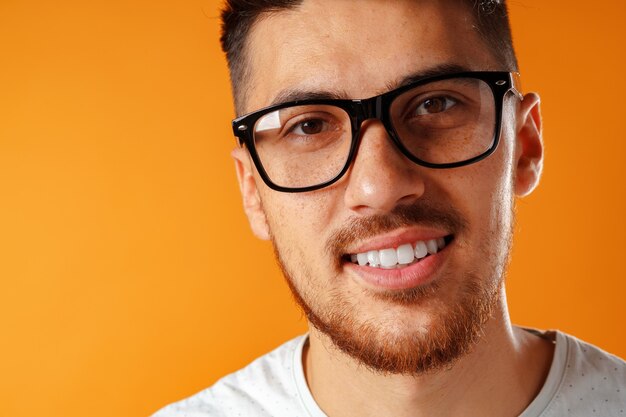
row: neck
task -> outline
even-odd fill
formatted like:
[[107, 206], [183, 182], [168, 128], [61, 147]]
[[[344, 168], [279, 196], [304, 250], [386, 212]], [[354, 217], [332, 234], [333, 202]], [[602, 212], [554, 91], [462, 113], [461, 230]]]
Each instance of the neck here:
[[503, 289], [501, 299], [492, 317], [486, 324], [483, 335], [470, 353], [459, 359], [449, 368], [419, 376], [383, 375], [371, 371], [337, 349], [327, 336], [312, 328], [310, 333], [309, 344], [303, 355], [306, 378], [314, 398], [328, 416], [358, 416], [363, 417], [389, 415], [400, 417], [441, 416], [518, 416], [538, 393], [545, 380], [552, 358], [552, 345], [542, 339], [511, 325]]

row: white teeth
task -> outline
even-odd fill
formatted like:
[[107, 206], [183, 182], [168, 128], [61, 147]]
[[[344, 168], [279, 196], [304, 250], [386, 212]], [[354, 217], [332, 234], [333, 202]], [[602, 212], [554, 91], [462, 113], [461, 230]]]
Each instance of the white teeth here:
[[398, 263], [398, 259], [396, 250], [394, 249], [384, 249], [379, 251], [380, 259], [381, 266], [386, 267], [390, 267], [394, 266]]
[[374, 250], [368, 252], [367, 255], [370, 266], [375, 267], [379, 265], [380, 263], [379, 251]]
[[368, 257], [367, 253], [360, 253], [358, 254], [357, 255], [357, 261], [360, 266], [363, 266], [367, 264], [368, 262]]
[[416, 242], [415, 245], [407, 244], [402, 245], [397, 248], [387, 248], [379, 250], [373, 250], [366, 252], [350, 255], [351, 262], [363, 266], [378, 267], [388, 269], [400, 268], [413, 263], [429, 255], [434, 255], [440, 250], [446, 247], [446, 241], [442, 238], [438, 238], [425, 241]]
[[420, 241], [421, 242], [417, 242], [415, 249], [415, 256], [418, 260], [424, 257], [428, 254], [428, 251], [425, 243]]
[[438, 252], [438, 248], [436, 240], [428, 240], [430, 241], [426, 241], [426, 246], [429, 254], [435, 254]]
[[414, 251], [413, 246], [409, 244], [399, 246], [396, 251], [397, 253], [397, 259], [398, 263], [403, 265], [410, 264], [414, 259]]

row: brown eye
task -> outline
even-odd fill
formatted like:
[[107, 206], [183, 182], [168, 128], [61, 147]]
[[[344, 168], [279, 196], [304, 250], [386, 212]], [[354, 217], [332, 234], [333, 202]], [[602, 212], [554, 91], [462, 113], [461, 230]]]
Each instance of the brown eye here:
[[304, 135], [313, 135], [318, 134], [325, 130], [325, 124], [323, 120], [317, 119], [312, 119], [299, 123], [293, 131], [294, 133]]
[[417, 108], [415, 112], [416, 115], [420, 115], [435, 114], [443, 112], [454, 106], [456, 103], [456, 101], [450, 98], [446, 97], [435, 97], [426, 100], [420, 104]]

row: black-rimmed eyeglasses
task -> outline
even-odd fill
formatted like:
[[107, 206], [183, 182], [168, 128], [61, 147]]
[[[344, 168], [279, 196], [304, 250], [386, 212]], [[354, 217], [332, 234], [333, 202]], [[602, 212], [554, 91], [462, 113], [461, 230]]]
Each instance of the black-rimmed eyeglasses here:
[[480, 161], [493, 153], [499, 142], [504, 97], [510, 92], [521, 98], [516, 86], [517, 73], [506, 72], [464, 72], [425, 78], [377, 96], [361, 100], [339, 99], [315, 99], [287, 102], [261, 109], [233, 120], [233, 130], [241, 146], [245, 144], [262, 179], [272, 189], [284, 192], [300, 192], [316, 190], [332, 184], [343, 176], [353, 161], [361, 139], [360, 128], [364, 120], [377, 119], [381, 121], [395, 146], [410, 160], [419, 165], [431, 168], [454, 168]]

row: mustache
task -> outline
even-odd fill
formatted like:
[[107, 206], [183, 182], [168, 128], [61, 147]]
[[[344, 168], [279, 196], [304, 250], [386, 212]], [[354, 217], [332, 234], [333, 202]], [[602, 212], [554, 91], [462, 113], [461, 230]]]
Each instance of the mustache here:
[[327, 241], [326, 249], [332, 257], [338, 257], [346, 253], [345, 248], [352, 243], [363, 240], [404, 227], [419, 226], [441, 228], [455, 234], [467, 228], [467, 223], [458, 211], [450, 206], [443, 206], [423, 201], [418, 204], [397, 206], [389, 213], [374, 215], [369, 217], [355, 218], [350, 219], [345, 225], [331, 234]]

